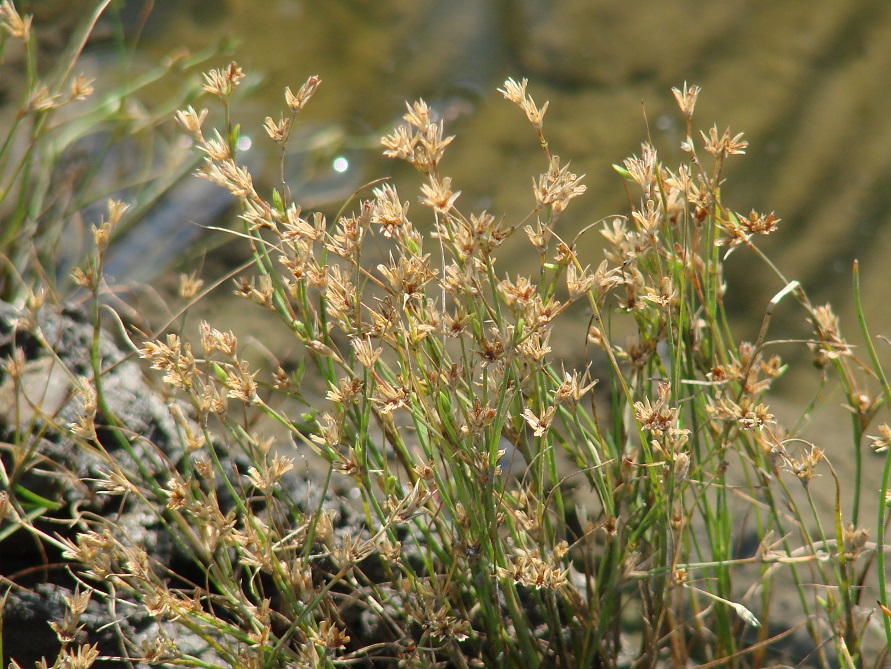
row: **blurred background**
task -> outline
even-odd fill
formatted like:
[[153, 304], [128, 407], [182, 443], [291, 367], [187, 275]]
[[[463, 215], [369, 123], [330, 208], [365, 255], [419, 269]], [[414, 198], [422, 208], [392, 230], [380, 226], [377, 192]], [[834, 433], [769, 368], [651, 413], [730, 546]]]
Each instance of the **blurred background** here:
[[[442, 169], [455, 178], [464, 210], [486, 208], [512, 216], [524, 215], [532, 205], [530, 178], [545, 167], [533, 133], [522, 114], [494, 91], [508, 77], [528, 77], [535, 100], [552, 102], [544, 127], [554, 150], [587, 175], [588, 195], [569, 210], [565, 225], [581, 226], [607, 215], [628, 212], [622, 181], [609, 165], [636, 151], [645, 135], [644, 108], [654, 143], [671, 165], [684, 129], [669, 89], [686, 81], [703, 87], [695, 116], [703, 130], [714, 124], [745, 132], [750, 145], [746, 156], [730, 161], [725, 196], [740, 211], [776, 211], [784, 225], [767, 249], [792, 278], [800, 278], [818, 300], [848, 301], [852, 259], [863, 262], [867, 297], [886, 292], [885, 261], [891, 251], [891, 88], [886, 84], [891, 65], [891, 5], [881, 0], [797, 2], [793, 0], [767, 2], [686, 0], [618, 3], [608, 0], [264, 0], [184, 0], [155, 3], [142, 30], [141, 48], [156, 58], [182, 46], [195, 51], [231, 34], [241, 42], [232, 55], [249, 72], [264, 79], [239, 108], [244, 130], [269, 145], [260, 128], [263, 118], [283, 108], [282, 88], [299, 86], [309, 74], [319, 74], [325, 84], [307, 111], [306, 123], [332, 124], [356, 140], [370, 134], [374, 149], [356, 165], [368, 171], [355, 181], [378, 176], [376, 137], [397, 122], [405, 101], [422, 97], [440, 109], [455, 140]], [[129, 25], [136, 25], [149, 3], [131, 0], [125, 4]], [[754, 290], [780, 288], [765, 275], [745, 277]], [[882, 318], [884, 309], [871, 309], [873, 318]]]
[[[589, 192], [572, 204], [559, 225], [564, 238], [602, 217], [628, 213], [628, 199], [621, 180], [610, 165], [639, 150], [648, 133], [668, 166], [680, 162], [684, 127], [670, 90], [687, 82], [702, 86], [693, 125], [745, 132], [748, 153], [728, 161], [724, 201], [741, 213], [774, 211], [782, 220], [778, 234], [757, 242], [791, 279], [800, 279], [816, 303], [833, 301], [848, 335], [855, 333], [851, 283], [852, 260], [862, 261], [864, 301], [874, 335], [890, 332], [888, 262], [891, 245], [891, 91], [886, 83], [891, 66], [891, 5], [883, 0], [840, 1], [654, 0], [621, 3], [605, 0], [128, 0], [112, 4], [105, 31], [123, 31], [131, 60], [126, 77], [180, 52], [219, 48], [207, 65], [221, 68], [234, 58], [250, 77], [233, 110], [248, 144], [242, 156], [268, 185], [277, 178], [278, 154], [262, 128], [263, 119], [284, 110], [283, 87], [295, 89], [310, 75], [320, 75], [323, 85], [305, 112], [285, 168], [297, 200], [333, 215], [356, 188], [374, 178], [393, 175], [404, 199], [415, 201], [420, 176], [380, 157], [379, 137], [397, 125], [406, 101], [423, 97], [445, 118], [447, 133], [457, 135], [441, 167], [462, 193], [457, 205], [465, 212], [487, 209], [514, 222], [532, 207], [531, 178], [547, 167], [535, 136], [521, 111], [495, 92], [507, 76], [530, 79], [529, 90], [537, 102], [551, 101], [544, 128], [552, 150], [584, 177]], [[749, 254], [738, 251], [727, 262], [733, 311], [742, 327], [740, 338], [755, 338], [768, 299], [783, 286]], [[41, 0], [24, 7], [46, 25], [73, 26], [93, 0]], [[175, 210], [175, 226], [211, 214], [225, 216], [226, 195], [202, 192]], [[99, 87], [120, 68], [120, 46], [103, 51], [101, 33], [89, 52]], [[517, 236], [501, 255], [511, 259], [510, 273], [531, 269], [535, 261], [523, 236]], [[780, 308], [774, 318], [801, 338], [809, 334], [801, 310]], [[600, 263], [600, 234], [589, 231], [580, 243], [584, 262]], [[137, 254], [123, 254], [117, 270], [150, 257], [173, 258], [168, 252], [153, 256], [137, 245]], [[171, 73], [158, 87], [180, 87], [196, 79], [195, 72]], [[153, 244], [165, 245], [172, 235], [146, 217]]]

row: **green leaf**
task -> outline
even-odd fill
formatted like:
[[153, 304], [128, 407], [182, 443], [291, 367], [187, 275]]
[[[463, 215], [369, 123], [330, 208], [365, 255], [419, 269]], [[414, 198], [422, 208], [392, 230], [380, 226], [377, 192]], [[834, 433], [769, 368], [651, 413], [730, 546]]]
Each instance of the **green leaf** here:
[[[20, 501], [27, 501], [36, 508], [41, 508], [45, 510], [57, 511], [63, 507], [62, 503], [53, 501], [45, 498], [19, 485], [15, 487], [16, 494]], [[27, 507], [29, 505], [22, 504]]]
[[615, 171], [621, 175], [624, 179], [632, 180], [630, 172], [622, 166], [616, 164], [611, 165]]
[[273, 189], [272, 193], [272, 197], [273, 203], [276, 209], [281, 213], [283, 213], [285, 209], [284, 201], [281, 194], [278, 189]]

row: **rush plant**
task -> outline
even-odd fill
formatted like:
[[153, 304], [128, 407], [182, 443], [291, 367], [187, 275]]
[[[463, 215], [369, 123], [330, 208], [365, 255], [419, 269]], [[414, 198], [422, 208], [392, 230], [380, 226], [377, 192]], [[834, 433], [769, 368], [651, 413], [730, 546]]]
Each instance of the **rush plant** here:
[[[877, 571], [884, 596], [884, 496], [874, 542], [861, 509], [860, 482], [844, 487], [819, 443], [806, 442], [769, 409], [770, 385], [787, 371], [772, 339], [771, 314], [780, 301], [792, 301], [812, 331], [802, 345], [823, 371], [818, 385], [837, 379], [853, 417], [856, 464], [881, 401], [861, 380], [878, 377], [889, 394], [875, 353], [868, 369], [854, 356], [829, 306], [817, 306], [758, 249], [757, 238], [777, 232], [781, 221], [772, 213], [739, 213], [725, 205], [724, 166], [748, 147], [740, 133], [693, 130], [697, 86], [672, 89], [686, 126], [683, 164], [667, 167], [650, 141], [616, 168], [631, 192], [630, 209], [568, 237], [559, 224], [567, 207], [585, 207], [583, 178], [549, 148], [544, 121], [548, 105], [537, 105], [523, 81], [508, 79], [499, 92], [529, 118], [531, 147], [542, 148], [542, 171], [533, 179], [531, 211], [515, 222], [490, 211], [462, 211], [457, 183], [443, 173], [442, 160], [453, 138], [424, 101], [408, 104], [403, 124], [381, 140], [385, 155], [412, 165], [424, 176], [419, 191], [407, 198], [390, 179], [363, 188], [332, 220], [293, 201], [286, 184], [262, 194], [238, 157], [231, 99], [244, 75], [236, 63], [205, 75], [205, 91], [223, 105], [226, 131], [209, 130], [206, 110], [184, 109], [176, 116], [204, 160], [198, 175], [228, 189], [241, 204], [241, 237], [254, 259], [234, 287], [245, 308], [272, 311], [303, 355], [299, 367], [253, 369], [226, 324], [202, 322], [195, 337], [172, 331], [140, 343], [139, 355], [163, 374], [185, 455], [165, 460], [163, 482], [112, 462], [106, 491], [144, 503], [202, 574], [200, 582], [159, 562], [106, 519], [80, 518], [82, 532], [65, 546], [65, 555], [97, 592], [143, 605], [154, 617], [204, 638], [216, 660], [190, 655], [166, 640], [128, 649], [135, 660], [196, 666], [407, 666], [602, 667], [773, 666], [783, 662], [825, 667], [879, 665], [888, 652], [888, 621], [864, 592]], [[724, 263], [730, 253], [741, 253], [776, 278], [777, 291], [748, 340], [735, 334], [727, 315]], [[266, 122], [267, 133], [285, 151], [293, 127], [322, 82], [312, 76], [296, 91], [285, 91], [285, 114]], [[588, 364], [568, 370], [552, 351], [550, 333], [572, 311], [586, 313], [578, 334]], [[541, 263], [533, 275], [510, 275], [498, 252], [513, 235], [525, 236]], [[303, 455], [318, 475], [314, 494], [295, 488], [295, 459]], [[98, 440], [95, 411], [71, 431], [75, 442], [88, 449]], [[835, 510], [819, 509], [811, 493], [817, 484], [834, 487]], [[273, 444], [254, 428], [260, 418], [290, 442]], [[605, 258], [584, 251], [593, 233], [605, 239]], [[886, 449], [891, 432], [880, 424], [874, 446]], [[330, 504], [354, 492], [340, 512]], [[351, 504], [360, 522], [343, 522]]]

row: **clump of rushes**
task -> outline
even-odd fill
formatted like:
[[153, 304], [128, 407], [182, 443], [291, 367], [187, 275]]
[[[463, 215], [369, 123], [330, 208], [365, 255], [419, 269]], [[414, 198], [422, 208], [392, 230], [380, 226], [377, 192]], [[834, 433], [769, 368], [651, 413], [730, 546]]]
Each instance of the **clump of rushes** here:
[[[97, 579], [139, 597], [154, 616], [186, 626], [209, 640], [219, 656], [234, 666], [673, 666], [762, 666], [790, 660], [816, 666], [861, 666], [871, 609], [862, 585], [877, 553], [861, 520], [859, 484], [850, 489], [852, 516], [842, 517], [839, 480], [835, 515], [821, 517], [811, 496], [815, 476], [835, 477], [821, 444], [805, 443], [772, 414], [765, 395], [785, 368], [767, 337], [772, 309], [784, 297], [794, 297], [814, 330], [808, 345], [821, 367], [839, 378], [854, 416], [856, 453], [879, 402], [854, 379], [861, 370], [829, 307], [816, 307], [761, 254], [753, 241], [778, 229], [775, 214], [736, 214], [722, 201], [724, 163], [747, 148], [740, 134], [692, 131], [697, 86], [673, 90], [686, 123], [686, 163], [670, 170], [649, 142], [616, 169], [637, 193], [629, 215], [611, 217], [600, 230], [606, 241], [605, 259], [581, 257], [578, 241], [562, 234], [558, 217], [584, 193], [585, 185], [546, 143], [544, 112], [527, 92], [527, 81], [507, 80], [500, 92], [526, 114], [544, 154], [542, 173], [533, 180], [534, 207], [522, 222], [459, 208], [460, 193], [440, 166], [452, 138], [423, 100], [408, 105], [403, 124], [381, 140], [387, 156], [410, 163], [425, 176], [418, 198], [405, 197], [391, 181], [364, 189], [354, 209], [330, 221], [292, 201], [286, 184], [262, 195], [238, 160], [230, 100], [243, 74], [236, 64], [208, 74], [206, 90], [223, 101], [226, 133], [205, 130], [207, 111], [182, 110], [177, 117], [205, 158], [200, 175], [229, 189], [242, 203], [243, 235], [254, 251], [254, 272], [238, 280], [236, 295], [278, 315], [324, 386], [324, 394], [305, 391], [297, 374], [249, 367], [233, 334], [204, 322], [195, 346], [176, 333], [144, 344], [141, 353], [191, 408], [173, 410], [192, 458], [170, 468], [168, 485], [146, 498], [163, 500], [170, 529], [205, 570], [207, 581], [181, 588], [139, 548], [106, 531], [87, 532], [67, 549]], [[293, 456], [248, 431], [244, 411], [263, 413], [289, 431], [298, 451], [317, 453], [328, 467], [322, 497], [334, 495], [332, 477], [347, 475], [357, 491], [364, 527], [338, 533], [323, 502], [309, 508], [285, 486]], [[730, 252], [749, 251], [777, 277], [778, 291], [753, 342], [736, 340], [725, 317], [723, 261]], [[551, 357], [550, 334], [564, 311], [581, 300], [591, 315], [582, 338], [608, 392], [594, 399], [594, 368], [566, 370]], [[524, 232], [542, 264], [534, 276], [508, 276], [496, 258], [502, 242]], [[282, 148], [321, 81], [311, 76], [297, 93], [286, 92], [287, 115], [266, 121], [267, 132]], [[774, 584], [783, 578], [795, 596], [774, 616]], [[222, 465], [221, 453], [239, 450], [250, 465], [237, 473]], [[612, 326], [624, 319], [634, 323], [634, 337], [615, 341]], [[386, 248], [384, 263], [366, 261], [368, 239]], [[284, 397], [305, 404], [301, 417], [279, 408]], [[889, 429], [880, 425], [876, 447], [887, 448]], [[233, 500], [223, 505], [216, 492], [223, 483]]]

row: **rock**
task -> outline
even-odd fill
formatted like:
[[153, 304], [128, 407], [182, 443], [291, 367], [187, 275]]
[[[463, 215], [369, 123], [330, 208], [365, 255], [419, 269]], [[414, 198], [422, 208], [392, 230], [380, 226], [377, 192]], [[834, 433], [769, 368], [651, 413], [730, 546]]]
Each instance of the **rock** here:
[[[5, 474], [15, 480], [2, 531], [15, 527], [10, 521], [19, 510], [30, 513], [34, 533], [22, 527], [0, 541], [0, 572], [12, 585], [2, 606], [4, 667], [12, 658], [25, 668], [44, 656], [51, 665], [61, 647], [49, 622], [63, 622], [66, 612], [65, 602], [81, 579], [98, 588], [81, 620], [83, 631], [77, 643], [97, 644], [102, 658], [141, 657], [160, 641], [173, 644], [177, 650], [210, 664], [225, 665], [206, 640], [178, 623], [153, 617], [142, 602], [120, 585], [103, 595], [104, 583], [83, 575], [78, 564], [65, 561], [58, 544], [42, 539], [43, 535], [73, 542], [81, 531], [108, 528], [122, 545], [144, 550], [150, 563], [164, 570], [163, 581], [204, 583], [207, 578], [199, 561], [182, 546], [158, 514], [165, 510], [147, 490], [148, 504], [136, 494], [104, 495], [101, 482], [114, 467], [123, 470], [141, 488], [150, 488], [151, 479], [165, 487], [173, 470], [182, 471], [186, 455], [165, 397], [149, 383], [139, 363], [120, 348], [106, 332], [99, 332], [98, 348], [108, 415], [96, 417], [98, 448], [74, 438], [70, 429], [84, 411], [75, 392], [79, 377], [92, 378], [90, 354], [95, 330], [84, 310], [72, 309], [55, 312], [46, 306], [34, 317], [11, 305], [0, 302], [0, 362], [18, 357], [20, 383], [15, 383], [8, 364], [0, 367], [0, 442], [7, 445], [0, 453]], [[332, 540], [340, 543], [345, 535], [368, 538], [363, 515], [344, 498], [329, 494], [322, 502], [322, 488], [311, 479], [293, 474], [280, 481], [293, 505], [289, 511], [300, 516], [324, 507], [332, 521]], [[218, 453], [222, 471], [243, 479], [233, 481], [236, 490], [247, 485], [245, 477], [251, 463], [239, 453]], [[218, 474], [214, 492], [224, 515], [236, 507], [229, 486]], [[260, 500], [251, 502], [257, 517], [269, 517]], [[279, 524], [294, 522], [284, 508], [277, 509]], [[105, 667], [132, 667], [131, 662], [102, 660]], [[372, 577], [387, 577], [370, 570]]]
[[[37, 514], [32, 525], [50, 536], [73, 539], [82, 513], [113, 516], [118, 527], [163, 564], [172, 558], [172, 543], [153, 513], [131, 502], [99, 494], [97, 482], [110, 469], [109, 457], [125, 469], [140, 466], [160, 476], [164, 469], [162, 458], [182, 458], [173, 420], [162, 398], [147, 382], [138, 363], [127, 357], [105, 332], [100, 335], [98, 348], [109, 409], [131, 433], [127, 450], [106, 430], [99, 433], [106, 452], [83, 447], [71, 437], [68, 426], [76, 421], [84, 409], [74, 393], [79, 377], [91, 377], [90, 353], [94, 330], [84, 311], [75, 308], [57, 314], [45, 306], [34, 318], [10, 304], [0, 304], [0, 359], [12, 360], [18, 350], [23, 369], [17, 384], [6, 366], [0, 372], [0, 440], [13, 445], [0, 454], [6, 473], [18, 480], [14, 491], [26, 510]], [[64, 598], [74, 585], [69, 573], [57, 565], [62, 559], [57, 547], [20, 528], [1, 543], [3, 575], [24, 587], [10, 589], [3, 611], [4, 663], [13, 657], [25, 667], [44, 656], [52, 663], [60, 646], [48, 622], [61, 622], [65, 614]], [[119, 618], [94, 600], [84, 618], [84, 641], [99, 643], [103, 655], [121, 656], [123, 652], [117, 626], [108, 624]], [[47, 500], [43, 513], [39, 512], [40, 500]], [[141, 628], [151, 623], [146, 614]]]

